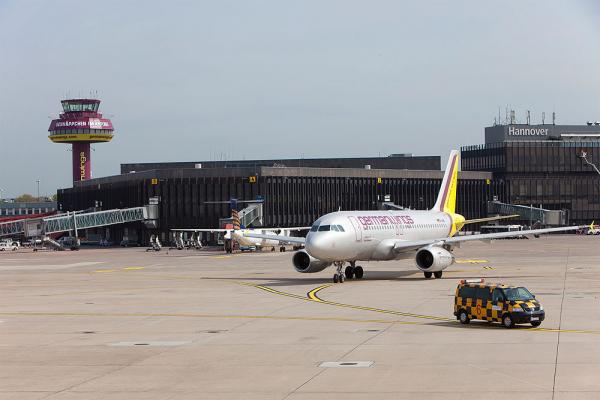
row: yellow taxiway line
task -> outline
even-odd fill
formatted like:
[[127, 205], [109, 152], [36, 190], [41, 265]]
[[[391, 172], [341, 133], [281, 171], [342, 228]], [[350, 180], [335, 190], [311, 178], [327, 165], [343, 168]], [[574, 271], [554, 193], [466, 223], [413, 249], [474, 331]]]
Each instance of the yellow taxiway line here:
[[461, 264], [475, 264], [486, 263], [490, 262], [488, 260], [480, 259], [458, 259], [454, 261], [456, 262], [454, 263]]
[[[326, 288], [333, 286], [333, 284], [322, 285], [309, 291], [306, 297], [301, 296], [290, 293], [280, 291], [263, 285], [258, 285], [245, 282], [237, 282], [247, 286], [251, 286], [271, 293], [288, 297], [292, 297], [314, 302], [342, 307], [395, 315], [416, 318], [458, 323], [457, 319], [444, 317], [416, 314], [403, 312], [348, 304], [329, 301], [322, 299], [316, 294]], [[600, 331], [575, 329], [538, 328], [520, 328], [530, 332], [553, 332], [600, 335]], [[421, 325], [424, 323], [413, 322], [413, 324]]]

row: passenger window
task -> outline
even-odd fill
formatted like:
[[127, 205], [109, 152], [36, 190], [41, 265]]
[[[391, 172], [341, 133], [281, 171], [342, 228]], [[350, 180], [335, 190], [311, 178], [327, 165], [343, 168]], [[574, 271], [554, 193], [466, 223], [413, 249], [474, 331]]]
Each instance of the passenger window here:
[[329, 225], [323, 225], [319, 226], [318, 230], [319, 232], [326, 231], [330, 231], [331, 226]]
[[501, 290], [496, 288], [497, 289], [494, 289], [492, 297], [492, 301], [496, 303], [498, 302], [502, 302], [504, 301], [504, 297]]
[[490, 299], [490, 292], [489, 287], [478, 287], [476, 293], [477, 298], [483, 299], [481, 300], [483, 301], [489, 301]]
[[345, 232], [344, 228], [342, 227], [344, 226], [338, 225], [337, 225], [339, 233], [340, 232]]

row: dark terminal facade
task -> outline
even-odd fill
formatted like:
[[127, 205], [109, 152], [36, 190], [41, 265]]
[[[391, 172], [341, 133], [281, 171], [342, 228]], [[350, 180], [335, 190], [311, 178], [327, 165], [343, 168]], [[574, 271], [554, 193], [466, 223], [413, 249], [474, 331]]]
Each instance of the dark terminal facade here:
[[[63, 211], [83, 210], [92, 207], [105, 209], [134, 207], [148, 204], [150, 198], [158, 199], [159, 209], [158, 227], [149, 230], [140, 223], [127, 226], [113, 226], [101, 235], [116, 241], [121, 240], [126, 228], [128, 238], [146, 242], [150, 234], [158, 234], [162, 241], [169, 240], [170, 230], [176, 228], [218, 228], [221, 219], [230, 215], [228, 199], [250, 200], [259, 198], [263, 200], [263, 226], [275, 227], [310, 226], [320, 215], [339, 210], [376, 210], [385, 199], [406, 208], [425, 209], [433, 206], [443, 176], [439, 157], [427, 157], [430, 168], [424, 169], [422, 157], [381, 157], [373, 158], [312, 160], [309, 168], [307, 160], [302, 160], [303, 166], [293, 166], [300, 160], [230, 161], [227, 167], [204, 162], [179, 165], [172, 163], [148, 164], [129, 164], [122, 166], [122, 171], [130, 171], [121, 175], [76, 182], [73, 188], [58, 190], [58, 208]], [[505, 188], [503, 183], [493, 181], [491, 172], [461, 172], [459, 176], [458, 211], [467, 218], [486, 216], [486, 202], [495, 198], [505, 200]], [[398, 165], [375, 169], [384, 158], [397, 158]], [[212, 235], [203, 239], [213, 242], [216, 238]], [[341, 169], [334, 165], [345, 165]]]
[[485, 129], [485, 144], [462, 147], [462, 171], [492, 171], [494, 181], [503, 183], [509, 203], [543, 208], [553, 210], [567, 210], [570, 224], [590, 224], [593, 220], [600, 221], [600, 176], [589, 163], [600, 165], [600, 125], [590, 123], [586, 125], [528, 125], [512, 124], [491, 126]]

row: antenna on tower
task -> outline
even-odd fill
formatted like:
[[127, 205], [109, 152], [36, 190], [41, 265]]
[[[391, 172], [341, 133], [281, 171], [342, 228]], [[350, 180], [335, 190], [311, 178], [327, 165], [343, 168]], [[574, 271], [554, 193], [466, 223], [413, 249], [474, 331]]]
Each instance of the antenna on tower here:
[[526, 113], [527, 117], [526, 115], [527, 125], [530, 125], [530, 110], [527, 110]]
[[546, 124], [545, 123], [545, 112], [542, 112], [542, 125]]
[[552, 124], [555, 125], [556, 119], [556, 112], [553, 111], [552, 116]]
[[510, 124], [514, 124], [516, 123], [516, 119], [515, 112], [516, 111], [512, 110], [510, 112]]

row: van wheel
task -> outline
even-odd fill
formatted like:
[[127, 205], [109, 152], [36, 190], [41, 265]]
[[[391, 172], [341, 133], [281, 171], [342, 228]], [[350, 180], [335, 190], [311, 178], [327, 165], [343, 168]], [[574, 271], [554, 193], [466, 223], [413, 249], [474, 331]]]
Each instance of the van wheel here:
[[537, 327], [541, 325], [541, 321], [534, 321], [532, 323], [531, 321], [531, 325], [534, 327]]
[[468, 315], [464, 309], [461, 309], [459, 312], [459, 320], [461, 324], [469, 324], [470, 320], [468, 316]]
[[511, 317], [510, 314], [505, 314], [502, 318], [502, 323], [504, 327], [509, 329], [514, 327], [514, 322]]

